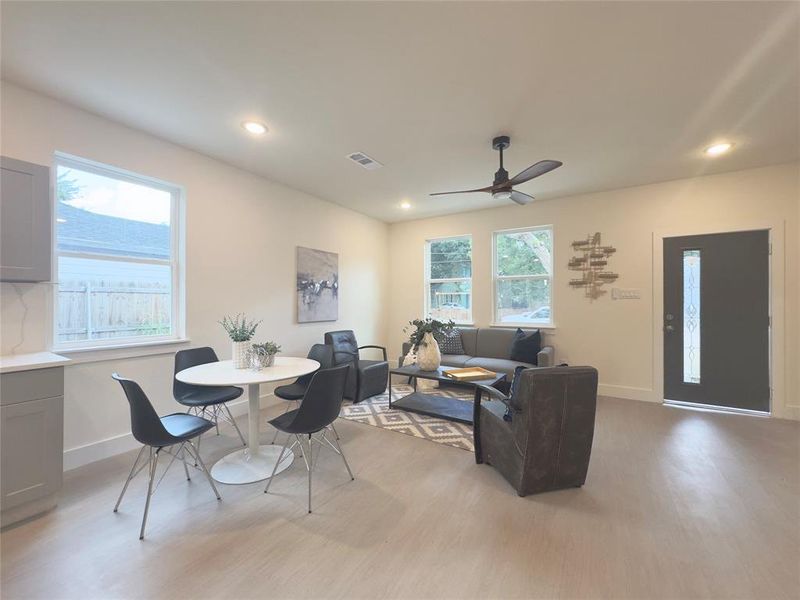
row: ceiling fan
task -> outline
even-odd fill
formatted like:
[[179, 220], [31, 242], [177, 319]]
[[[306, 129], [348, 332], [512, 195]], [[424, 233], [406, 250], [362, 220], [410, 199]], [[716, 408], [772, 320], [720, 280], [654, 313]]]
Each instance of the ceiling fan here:
[[490, 186], [482, 188], [466, 190], [435, 193], [429, 195], [434, 196], [452, 194], [482, 192], [491, 193], [493, 198], [499, 200], [511, 200], [520, 205], [528, 204], [534, 200], [534, 196], [512, 189], [517, 185], [528, 181], [534, 178], [545, 174], [561, 166], [562, 162], [554, 160], [542, 160], [528, 167], [509, 180], [508, 172], [503, 167], [503, 151], [510, 146], [510, 136], [498, 136], [493, 139], [492, 144], [493, 149], [498, 150], [500, 154], [500, 167], [494, 177], [494, 183]]

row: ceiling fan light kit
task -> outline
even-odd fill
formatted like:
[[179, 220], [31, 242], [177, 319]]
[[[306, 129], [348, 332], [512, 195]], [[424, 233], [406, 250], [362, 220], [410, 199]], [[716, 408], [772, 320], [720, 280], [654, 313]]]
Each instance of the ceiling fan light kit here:
[[534, 200], [534, 196], [512, 189], [517, 185], [545, 174], [561, 166], [562, 162], [554, 160], [542, 160], [525, 169], [509, 180], [508, 174], [503, 165], [503, 153], [510, 145], [510, 136], [497, 136], [492, 141], [492, 148], [500, 152], [500, 168], [495, 172], [493, 185], [487, 187], [475, 189], [435, 193], [429, 194], [433, 196], [464, 193], [485, 192], [490, 193], [495, 200], [511, 200], [520, 205], [528, 204]]

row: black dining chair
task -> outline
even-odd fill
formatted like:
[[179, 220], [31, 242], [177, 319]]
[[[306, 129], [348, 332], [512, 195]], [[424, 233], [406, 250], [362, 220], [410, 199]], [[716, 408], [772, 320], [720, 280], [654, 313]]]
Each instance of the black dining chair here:
[[[313, 444], [329, 448], [341, 456], [351, 480], [355, 480], [337, 438], [329, 439], [326, 434], [327, 429], [339, 415], [342, 403], [349, 365], [343, 365], [336, 367], [317, 371], [313, 376], [299, 407], [271, 420], [270, 424], [280, 431], [289, 434], [263, 493], [268, 492], [278, 466], [281, 462], [286, 451], [290, 451], [299, 444], [308, 473], [308, 512], [312, 513], [311, 502], [313, 459]], [[292, 436], [296, 439], [290, 447]]]
[[[292, 383], [275, 388], [274, 393], [277, 397], [287, 401], [285, 411], [286, 413], [291, 407], [290, 402], [298, 402], [302, 400], [313, 376], [316, 371], [300, 377]], [[317, 370], [327, 369], [333, 366], [333, 351], [332, 347], [324, 344], [314, 344], [309, 351], [307, 357], [320, 363], [320, 368]], [[274, 444], [277, 438], [278, 431], [276, 430], [272, 443]]]
[[[136, 382], [122, 377], [115, 373], [111, 376], [120, 383], [127, 397], [130, 409], [132, 434], [137, 441], [143, 445], [125, 482], [114, 509], [116, 513], [130, 482], [147, 465], [149, 474], [147, 494], [139, 538], [143, 540], [151, 497], [155, 490], [153, 484], [160, 454], [164, 452], [172, 456], [163, 474], [156, 484], [156, 488], [176, 459], [181, 459], [187, 480], [191, 480], [185, 454], [187, 450], [201, 467], [218, 500], [222, 499], [192, 440], [214, 427], [214, 422], [201, 417], [184, 413], [176, 413], [159, 417], [145, 393]], [[148, 459], [140, 464], [144, 451], [148, 449]]]
[[[188, 408], [187, 413], [210, 419], [214, 425], [219, 436], [219, 422], [220, 418], [232, 424], [236, 431], [243, 446], [247, 446], [244, 438], [226, 403], [240, 397], [243, 392], [242, 388], [231, 386], [200, 386], [184, 383], [173, 377], [173, 395], [176, 401]], [[208, 346], [178, 351], [175, 356], [174, 367], [174, 373], [199, 365], [218, 362], [218, 358], [213, 349]]]

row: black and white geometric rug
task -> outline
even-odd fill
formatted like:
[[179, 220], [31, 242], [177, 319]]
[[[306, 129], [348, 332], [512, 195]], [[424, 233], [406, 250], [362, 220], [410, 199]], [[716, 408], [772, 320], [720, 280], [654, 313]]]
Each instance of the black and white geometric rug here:
[[[405, 411], [395, 408], [389, 409], [389, 392], [386, 393], [369, 398], [357, 404], [347, 403], [342, 407], [341, 417], [353, 421], [459, 448], [472, 452], [474, 451], [472, 426]], [[447, 390], [434, 390], [433, 393], [465, 400], [471, 405], [473, 400], [472, 392]], [[409, 385], [393, 385], [391, 391], [393, 402], [412, 392], [413, 388]]]

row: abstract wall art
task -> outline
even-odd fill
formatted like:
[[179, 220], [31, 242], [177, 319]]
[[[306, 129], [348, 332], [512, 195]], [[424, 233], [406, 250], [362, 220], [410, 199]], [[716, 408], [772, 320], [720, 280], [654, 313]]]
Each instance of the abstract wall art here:
[[297, 247], [297, 274], [296, 278], [297, 300], [297, 317], [299, 323], [329, 321], [336, 321], [338, 317], [338, 296], [339, 286], [338, 263], [338, 254], [309, 248]]

